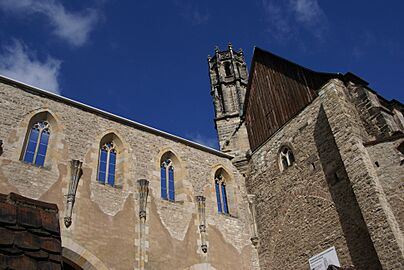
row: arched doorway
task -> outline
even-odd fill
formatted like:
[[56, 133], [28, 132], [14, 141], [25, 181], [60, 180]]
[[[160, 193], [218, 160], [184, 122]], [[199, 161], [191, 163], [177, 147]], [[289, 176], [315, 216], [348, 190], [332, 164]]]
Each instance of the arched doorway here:
[[73, 262], [68, 259], [64, 257], [63, 258], [63, 270], [83, 270], [83, 268], [82, 268]]

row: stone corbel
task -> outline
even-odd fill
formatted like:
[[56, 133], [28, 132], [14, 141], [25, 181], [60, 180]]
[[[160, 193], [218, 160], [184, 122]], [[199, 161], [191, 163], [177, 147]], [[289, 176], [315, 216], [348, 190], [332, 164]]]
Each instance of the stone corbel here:
[[257, 248], [259, 243], [258, 233], [256, 221], [256, 215], [255, 202], [256, 196], [252, 194], [248, 194], [248, 199], [249, 207], [251, 215], [251, 225], [250, 223], [251, 230], [252, 236], [251, 234], [251, 239], [250, 239], [254, 247]]
[[140, 220], [144, 222], [146, 219], [146, 213], [147, 199], [149, 191], [148, 184], [149, 186], [149, 181], [145, 179], [142, 179], [138, 180], [139, 202], [139, 216]]
[[140, 221], [139, 226], [139, 250], [138, 248], [139, 255], [138, 268], [139, 270], [143, 270], [145, 269], [146, 257], [146, 221], [147, 214], [146, 210], [147, 205], [147, 201], [149, 190], [148, 185], [149, 187], [149, 181], [145, 179], [140, 179], [136, 182], [138, 182], [139, 202], [139, 217]]
[[205, 205], [206, 198], [203, 196], [196, 196], [197, 206], [198, 206], [199, 224], [199, 229], [201, 237], [201, 248], [204, 253], [207, 253], [206, 232], [206, 217], [205, 213], [206, 203]]
[[68, 228], [72, 223], [72, 213], [75, 200], [78, 183], [80, 178], [82, 174], [82, 162], [78, 160], [71, 160], [70, 164], [71, 166], [71, 179], [69, 185], [69, 191], [68, 189], [66, 208], [64, 220], [65, 226]]

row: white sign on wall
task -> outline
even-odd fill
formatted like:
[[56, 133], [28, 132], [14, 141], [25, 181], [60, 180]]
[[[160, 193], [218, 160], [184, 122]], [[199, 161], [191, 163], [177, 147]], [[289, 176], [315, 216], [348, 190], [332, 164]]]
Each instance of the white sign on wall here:
[[336, 247], [332, 247], [314, 256], [309, 259], [310, 270], [327, 270], [328, 266], [332, 265], [340, 267], [340, 265], [335, 248]]

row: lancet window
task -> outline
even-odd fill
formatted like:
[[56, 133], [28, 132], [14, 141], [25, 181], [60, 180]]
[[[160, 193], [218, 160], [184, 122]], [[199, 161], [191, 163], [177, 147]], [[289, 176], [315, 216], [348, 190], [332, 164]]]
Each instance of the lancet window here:
[[291, 149], [287, 147], [283, 147], [280, 152], [280, 163], [281, 171], [282, 171], [291, 166], [292, 166], [295, 161], [295, 159], [293, 153]]
[[33, 164], [40, 167], [44, 166], [45, 159], [49, 140], [50, 134], [50, 127], [49, 122], [45, 120], [46, 121], [40, 121], [33, 124], [29, 132], [30, 132], [28, 138], [25, 149], [23, 160], [25, 162]]
[[218, 212], [221, 213], [225, 214], [229, 214], [229, 210], [227, 198], [226, 183], [225, 179], [222, 174], [217, 174], [215, 177], [215, 187], [217, 203]]
[[174, 174], [174, 165], [171, 159], [165, 159], [161, 164], [160, 168], [161, 180], [161, 198], [166, 200], [175, 201], [175, 197]]
[[99, 160], [98, 175], [98, 179], [99, 183], [103, 184], [107, 184], [111, 186], [114, 186], [115, 182], [116, 168], [117, 152], [116, 147], [113, 141], [111, 141], [101, 145], [100, 149]]

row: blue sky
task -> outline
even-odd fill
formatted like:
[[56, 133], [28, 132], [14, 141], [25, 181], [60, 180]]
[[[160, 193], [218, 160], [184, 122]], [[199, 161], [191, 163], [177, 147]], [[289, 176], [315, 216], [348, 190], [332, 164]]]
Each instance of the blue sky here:
[[399, 0], [381, 1], [256, 0], [244, 1], [177, 0], [143, 1], [91, 0], [87, 1], [35, 0], [0, 0], [0, 74], [49, 90], [79, 101], [189, 139], [211, 146], [217, 146], [207, 66], [207, 54], [213, 54], [215, 44], [224, 50], [230, 40], [236, 50], [242, 47], [249, 67], [254, 46], [268, 50], [311, 69], [328, 72], [353, 72], [369, 82], [371, 87], [387, 98], [404, 101], [404, 17], [402, 13], [404, 2]]

